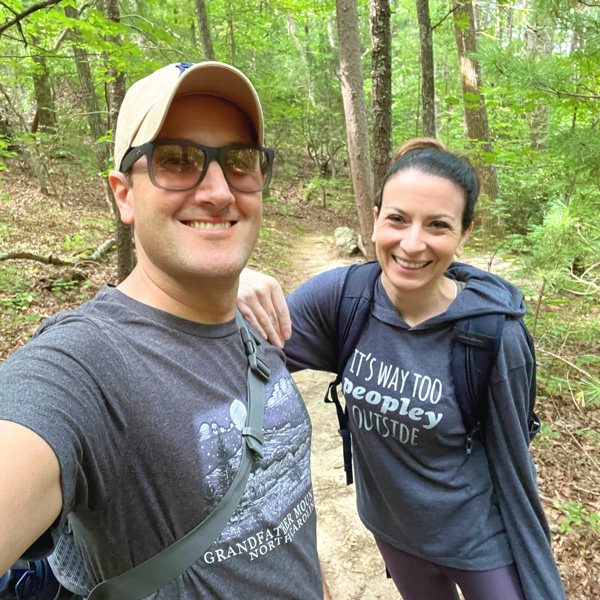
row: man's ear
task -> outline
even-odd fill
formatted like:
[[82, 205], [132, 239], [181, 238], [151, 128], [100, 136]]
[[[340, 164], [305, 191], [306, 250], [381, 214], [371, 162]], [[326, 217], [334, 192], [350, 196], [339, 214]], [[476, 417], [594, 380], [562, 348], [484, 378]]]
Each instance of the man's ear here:
[[471, 223], [467, 229], [461, 234], [461, 240], [456, 250], [455, 249], [455, 254], [457, 258], [461, 257], [464, 251], [464, 247], [473, 229], [473, 223]]
[[113, 192], [115, 200], [119, 209], [122, 222], [129, 225], [134, 224], [133, 197], [132, 190], [132, 186], [127, 180], [125, 174], [117, 171], [111, 171], [108, 176], [109, 183]]

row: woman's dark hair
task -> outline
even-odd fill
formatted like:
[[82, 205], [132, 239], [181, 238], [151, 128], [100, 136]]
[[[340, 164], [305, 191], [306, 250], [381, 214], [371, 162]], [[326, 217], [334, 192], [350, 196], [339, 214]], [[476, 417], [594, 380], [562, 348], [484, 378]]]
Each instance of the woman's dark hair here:
[[465, 207], [462, 218], [462, 227], [463, 231], [469, 227], [473, 220], [475, 206], [479, 192], [479, 181], [474, 168], [467, 158], [450, 151], [441, 141], [431, 138], [414, 138], [403, 143], [394, 155], [376, 199], [375, 207], [381, 210], [383, 190], [388, 180], [396, 174], [403, 171], [414, 170], [451, 181], [463, 190], [465, 197]]

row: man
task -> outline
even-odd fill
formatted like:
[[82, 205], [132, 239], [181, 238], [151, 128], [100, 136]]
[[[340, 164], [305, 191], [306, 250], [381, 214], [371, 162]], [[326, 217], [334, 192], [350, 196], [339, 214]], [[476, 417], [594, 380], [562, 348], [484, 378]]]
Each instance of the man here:
[[[234, 316], [238, 279], [256, 241], [261, 221], [261, 191], [269, 184], [273, 152], [263, 148], [263, 113], [253, 86], [241, 72], [220, 62], [170, 64], [133, 85], [124, 99], [116, 129], [115, 167], [109, 178], [123, 221], [134, 226], [138, 265], [117, 288], [105, 286], [94, 299], [71, 312], [55, 315], [42, 325], [32, 340], [0, 366], [0, 575], [21, 555], [46, 553], [68, 520], [93, 585], [123, 573], [174, 543], [209, 515], [228, 489], [239, 466], [246, 411], [246, 354]], [[150, 598], [321, 600], [323, 592], [316, 548], [315, 514], [310, 477], [310, 422], [278, 349], [267, 345], [264, 358], [272, 373], [265, 389], [263, 458], [256, 460], [240, 504], [220, 536], [194, 565]]]

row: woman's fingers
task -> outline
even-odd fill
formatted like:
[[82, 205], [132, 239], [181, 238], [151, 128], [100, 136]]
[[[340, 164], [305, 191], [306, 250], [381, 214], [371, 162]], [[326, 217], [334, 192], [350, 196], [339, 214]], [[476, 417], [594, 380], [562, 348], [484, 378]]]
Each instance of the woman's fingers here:
[[291, 336], [291, 323], [283, 292], [278, 282], [272, 277], [245, 268], [240, 277], [237, 304], [238, 308], [246, 320], [256, 329], [258, 333], [273, 344], [281, 348], [286, 340]]

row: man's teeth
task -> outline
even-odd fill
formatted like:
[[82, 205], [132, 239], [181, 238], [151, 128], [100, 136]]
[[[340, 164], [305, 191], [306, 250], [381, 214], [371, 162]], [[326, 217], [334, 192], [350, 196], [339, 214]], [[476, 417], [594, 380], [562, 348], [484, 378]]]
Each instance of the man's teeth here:
[[394, 257], [396, 262], [402, 266], [406, 268], [411, 268], [415, 269], [420, 268], [426, 265], [428, 261], [420, 262], [410, 262], [404, 261], [398, 258], [399, 257]]
[[220, 230], [225, 229], [232, 226], [232, 221], [218, 222], [219, 223], [205, 222], [191, 221], [186, 223], [187, 226], [194, 228], [206, 230]]

